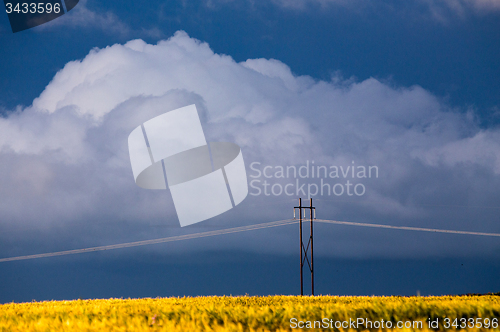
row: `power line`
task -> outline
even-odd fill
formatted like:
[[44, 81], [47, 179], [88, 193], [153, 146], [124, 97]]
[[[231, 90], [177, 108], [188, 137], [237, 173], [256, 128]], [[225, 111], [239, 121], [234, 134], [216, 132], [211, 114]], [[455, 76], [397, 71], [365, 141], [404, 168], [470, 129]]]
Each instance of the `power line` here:
[[[500, 209], [500, 206], [493, 206], [473, 205], [469, 205], [447, 204], [422, 204], [415, 203], [405, 206], [410, 208], [411, 207], [415, 208], [422, 207], [434, 207], [453, 208], [457, 208], [478, 209]], [[357, 201], [347, 200], [341, 200], [337, 198], [315, 198], [316, 201], [326, 202], [330, 202], [354, 204], [365, 204], [367, 201], [363, 201], [355, 200]]]
[[[15, 261], [39, 258], [59, 256], [89, 252], [109, 250], [170, 242], [199, 238], [254, 230], [288, 225], [298, 223], [298, 220], [288, 219], [253, 225], [252, 225], [212, 231], [204, 232], [175, 236], [157, 239], [140, 241], [111, 245], [94, 247], [40, 254], [13, 257], [0, 259], [0, 263], [3, 262]], [[399, 226], [341, 221], [315, 219], [315, 221], [324, 223], [364, 227], [392, 229], [441, 233], [445, 233], [469, 235], [486, 236], [500, 237], [500, 233], [490, 233], [450, 230]]]
[[500, 233], [494, 233], [476, 232], [466, 231], [450, 230], [438, 229], [424, 228], [401, 226], [395, 226], [379, 224], [363, 223], [351, 222], [341, 221], [327, 220], [317, 219], [314, 221], [325, 223], [345, 225], [353, 226], [368, 227], [379, 228], [394, 229], [414, 231], [432, 232], [439, 233], [444, 233], [459, 234], [470, 235], [489, 236], [500, 237]]
[[164, 238], [140, 241], [119, 244], [71, 250], [48, 253], [13, 257], [0, 259], [0, 263], [3, 262], [24, 260], [31, 259], [76, 254], [88, 252], [100, 251], [116, 249], [133, 247], [146, 245], [163, 243], [191, 239], [227, 234], [274, 227], [298, 223], [298, 220], [287, 219], [278, 221], [246, 226], [232, 228], [213, 231], [204, 232], [168, 237]]

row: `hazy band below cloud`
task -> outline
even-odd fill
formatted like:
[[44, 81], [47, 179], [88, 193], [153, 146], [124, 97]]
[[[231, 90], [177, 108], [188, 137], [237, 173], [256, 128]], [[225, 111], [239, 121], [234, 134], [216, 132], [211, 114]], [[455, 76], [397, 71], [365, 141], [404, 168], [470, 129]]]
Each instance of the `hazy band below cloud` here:
[[[290, 219], [259, 224], [255, 225], [198, 233], [141, 241], [104, 246], [90, 248], [78, 249], [56, 252], [5, 258], [0, 258], [0, 263], [5, 262], [16, 261], [30, 259], [43, 258], [91, 252], [126, 248], [147, 245], [155, 244], [214, 236], [226, 234], [230, 234], [248, 231], [288, 225], [300, 223], [295, 219]], [[313, 222], [316, 222], [363, 227], [383, 228], [388, 229], [412, 231], [468, 235], [500, 237], [500, 233], [489, 233], [465, 231], [449, 230], [423, 228], [413, 227], [360, 223], [342, 221], [326, 220], [318, 219]], [[308, 222], [305, 219], [304, 223]]]

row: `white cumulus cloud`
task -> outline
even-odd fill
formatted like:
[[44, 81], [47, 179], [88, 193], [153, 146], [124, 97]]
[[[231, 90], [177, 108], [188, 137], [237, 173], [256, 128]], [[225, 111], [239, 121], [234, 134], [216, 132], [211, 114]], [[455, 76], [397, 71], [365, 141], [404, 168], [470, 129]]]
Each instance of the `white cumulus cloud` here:
[[[274, 59], [250, 59], [239, 64], [229, 56], [214, 53], [207, 44], [191, 38], [185, 32], [177, 32], [173, 37], [153, 45], [137, 40], [93, 50], [82, 60], [70, 62], [57, 74], [31, 106], [11, 113], [0, 119], [0, 218], [2, 228], [48, 225], [71, 229], [71, 225], [84, 223], [91, 228], [105, 220], [139, 225], [167, 220], [175, 228], [175, 211], [168, 193], [141, 189], [135, 185], [130, 166], [127, 145], [128, 134], [137, 126], [158, 114], [194, 103], [201, 113], [203, 127], [209, 141], [230, 141], [241, 145], [247, 167], [253, 162], [276, 166], [301, 165], [313, 160], [318, 165], [376, 165], [381, 176], [367, 180], [364, 197], [316, 197], [325, 200], [323, 216], [349, 218], [354, 221], [387, 222], [418, 226], [498, 232], [500, 228], [487, 216], [476, 218], [472, 224], [464, 213], [460, 218], [427, 208], [425, 204], [492, 205], [499, 196], [500, 152], [499, 129], [481, 130], [469, 116], [451, 109], [438, 98], [419, 86], [393, 87], [372, 78], [361, 82], [319, 81], [307, 76], [295, 76], [286, 64]], [[439, 252], [465, 253], [498, 248], [494, 243], [473, 249], [444, 242], [412, 245], [396, 251], [386, 246], [387, 238], [381, 237], [368, 244], [366, 238], [354, 239], [350, 248], [340, 248], [340, 254], [351, 255], [435, 254]], [[278, 204], [285, 199], [288, 210], [296, 197], [248, 196], [245, 202], [221, 218], [218, 224], [228, 227], [245, 222], [264, 222], [263, 218], [283, 218], [280, 211], [273, 209], [255, 210], [255, 204]], [[266, 246], [260, 243], [254, 250], [265, 250]]]

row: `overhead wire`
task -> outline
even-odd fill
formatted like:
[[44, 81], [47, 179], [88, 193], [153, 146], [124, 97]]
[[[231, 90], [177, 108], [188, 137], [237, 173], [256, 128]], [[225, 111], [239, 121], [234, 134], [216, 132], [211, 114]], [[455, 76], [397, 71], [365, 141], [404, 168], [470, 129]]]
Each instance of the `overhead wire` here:
[[[277, 221], [225, 229], [174, 236], [156, 239], [139, 241], [110, 245], [54, 252], [39, 254], [12, 257], [0, 259], [0, 263], [3, 262], [16, 261], [39, 258], [50, 257], [90, 252], [126, 248], [140, 246], [163, 243], [192, 239], [221, 235], [282, 226], [298, 223], [300, 220], [292, 219], [286, 219]], [[331, 224], [365, 227], [391, 229], [413, 231], [456, 234], [486, 236], [500, 237], [500, 233], [491, 233], [453, 230], [426, 228], [403, 226], [396, 226], [380, 224], [365, 223], [342, 221], [319, 219], [313, 219], [316, 222]], [[303, 219], [305, 223], [309, 219]]]
[[379, 228], [392, 229], [427, 232], [442, 233], [461, 234], [468, 235], [489, 236], [500, 237], [500, 233], [494, 233], [476, 232], [468, 231], [450, 230], [442, 229], [424, 228], [404, 226], [396, 226], [379, 224], [365, 223], [338, 221], [331, 220], [315, 219], [316, 222], [344, 225], [366, 227]]
[[126, 248], [140, 246], [163, 243], [199, 238], [247, 231], [268, 228], [287, 225], [297, 223], [297, 220], [289, 219], [283, 220], [251, 225], [231, 228], [212, 231], [203, 232], [181, 235], [156, 239], [139, 241], [110, 245], [62, 251], [48, 253], [20, 256], [0, 259], [0, 263], [3, 262], [15, 261], [39, 258], [50, 257], [90, 252]]

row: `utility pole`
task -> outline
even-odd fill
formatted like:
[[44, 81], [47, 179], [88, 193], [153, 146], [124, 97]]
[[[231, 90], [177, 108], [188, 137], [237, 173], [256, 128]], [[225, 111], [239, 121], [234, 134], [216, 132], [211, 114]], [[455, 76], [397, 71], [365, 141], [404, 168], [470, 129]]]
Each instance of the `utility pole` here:
[[[295, 218], [295, 210], [299, 208], [299, 226], [300, 248], [300, 273], [301, 293], [301, 297], [303, 294], [303, 269], [306, 261], [311, 273], [311, 292], [314, 296], [314, 272], [313, 249], [313, 219], [315, 219], [315, 207], [312, 206], [312, 198], [310, 198], [310, 207], [302, 206], [302, 200], [303, 199], [299, 198], [299, 206], [294, 208], [294, 220]], [[305, 210], [309, 208], [310, 216], [310, 234], [308, 243], [306, 248], [304, 244], [302, 226], [303, 218], [305, 219], [306, 214]]]

